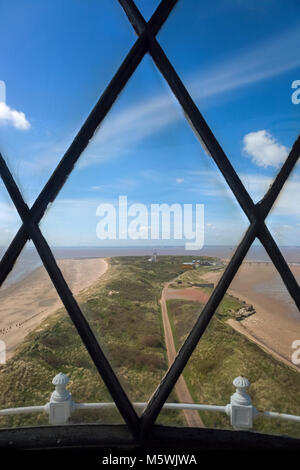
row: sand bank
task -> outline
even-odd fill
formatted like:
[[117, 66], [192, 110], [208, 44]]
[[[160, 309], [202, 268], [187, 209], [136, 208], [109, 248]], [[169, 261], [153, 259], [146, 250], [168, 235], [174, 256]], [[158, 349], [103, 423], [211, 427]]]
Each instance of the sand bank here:
[[[44, 267], [38, 267], [23, 280], [7, 288], [0, 291], [0, 339], [5, 341], [6, 347], [7, 359], [10, 358], [29, 332], [36, 328], [46, 317], [63, 306], [54, 287]], [[59, 260], [58, 264], [68, 284], [75, 296], [95, 282], [107, 270], [107, 262], [103, 259], [66, 259], [64, 260]]]
[[[300, 339], [300, 315], [298, 310], [288, 293], [279, 275], [274, 266], [268, 263], [244, 262], [231, 284], [228, 292], [238, 298], [248, 303], [253, 305], [256, 310], [256, 314], [240, 322], [231, 321], [231, 325], [246, 335], [248, 335], [259, 344], [264, 345], [269, 352], [283, 359], [292, 365], [291, 360], [291, 356], [294, 351], [291, 346], [293, 341]], [[202, 277], [216, 284], [222, 273], [208, 273]], [[300, 266], [291, 266], [292, 271], [299, 283], [300, 275]], [[300, 366], [296, 367], [300, 370]]]

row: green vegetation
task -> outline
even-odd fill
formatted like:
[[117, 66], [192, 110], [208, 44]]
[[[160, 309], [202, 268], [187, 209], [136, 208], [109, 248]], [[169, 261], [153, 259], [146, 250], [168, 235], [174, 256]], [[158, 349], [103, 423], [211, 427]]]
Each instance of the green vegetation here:
[[[228, 403], [233, 390], [232, 381], [237, 375], [245, 375], [251, 382], [250, 393], [254, 404], [258, 409], [300, 415], [300, 374], [296, 371], [265, 353], [262, 349], [226, 324], [226, 320], [231, 316], [231, 312], [240, 308], [243, 304], [233, 297], [226, 294], [216, 314], [199, 343], [184, 371], [184, 377], [195, 402], [200, 403], [224, 405]], [[182, 344], [195, 322], [203, 306], [196, 302], [172, 299], [167, 302], [168, 311], [176, 348]], [[284, 434], [300, 438], [300, 424], [260, 417], [254, 421], [254, 431], [277, 434]], [[224, 413], [201, 412], [201, 417], [207, 427], [230, 428], [229, 419]]]
[[[110, 268], [93, 287], [85, 291], [80, 297], [80, 305], [103, 349], [110, 360], [117, 375], [132, 401], [147, 401], [164, 375], [167, 367], [159, 301], [163, 284], [181, 273], [181, 263], [185, 258], [189, 261], [192, 257], [159, 257], [159, 263], [150, 264], [146, 257], [122, 257], [110, 259]], [[4, 408], [45, 404], [49, 400], [53, 387], [50, 380], [61, 370], [70, 377], [69, 389], [75, 402], [88, 402], [112, 401], [67, 313], [62, 309], [49, 317], [33, 332], [29, 335], [13, 357], [4, 365], [0, 366], [0, 409]], [[108, 411], [78, 411], [72, 415], [72, 422], [92, 422], [121, 423], [122, 419], [118, 412]], [[47, 424], [47, 414], [19, 414], [0, 418], [0, 427]], [[183, 424], [180, 412], [168, 410], [161, 415], [160, 422], [167, 420], [168, 424]], [[169, 400], [177, 401], [174, 393]]]
[[222, 266], [218, 267], [206, 266], [200, 266], [195, 269], [188, 269], [185, 271], [175, 280], [170, 285], [171, 288], [185, 288], [193, 286], [197, 286], [197, 284], [202, 283], [210, 283], [200, 277], [207, 273], [215, 272], [219, 272], [223, 271], [224, 267]]
[[[187, 287], [199, 282], [207, 267], [201, 267], [195, 270], [183, 271], [182, 261], [190, 261], [193, 257], [160, 256], [158, 263], [149, 263], [147, 257], [120, 257], [111, 259], [109, 269], [95, 285], [81, 293], [79, 300], [84, 313], [131, 401], [147, 401], [165, 373], [167, 365], [159, 300], [164, 283], [177, 277], [181, 284], [171, 283], [178, 287]], [[255, 406], [259, 409], [278, 411], [300, 415], [300, 374], [271, 357], [257, 346], [235, 331], [225, 321], [244, 305], [232, 296], [226, 295], [184, 371], [186, 381], [195, 402], [211, 404], [227, 404], [233, 391], [232, 380], [236, 375], [246, 375], [252, 383], [250, 391]], [[62, 309], [49, 317], [33, 332], [26, 339], [12, 359], [0, 367], [0, 408], [46, 404], [52, 391], [51, 380], [60, 370], [70, 377], [69, 389], [75, 402], [112, 401], [67, 313]], [[167, 304], [176, 347], [182, 344], [195, 322], [203, 307], [200, 303], [182, 300], [169, 300]], [[119, 423], [123, 420], [117, 411], [107, 410], [78, 411], [72, 415], [71, 423], [86, 422]], [[300, 437], [300, 426], [282, 421], [259, 418], [255, 422], [255, 431], [290, 435]], [[47, 424], [48, 418], [46, 414], [22, 414], [0, 418], [0, 427], [39, 425]], [[206, 426], [230, 428], [229, 419], [225, 414], [204, 412], [201, 416]], [[185, 425], [181, 412], [168, 410], [161, 413], [158, 422], [171, 425]], [[168, 401], [177, 402], [176, 394], [172, 393]], [[210, 288], [203, 288], [208, 293], [212, 292]]]

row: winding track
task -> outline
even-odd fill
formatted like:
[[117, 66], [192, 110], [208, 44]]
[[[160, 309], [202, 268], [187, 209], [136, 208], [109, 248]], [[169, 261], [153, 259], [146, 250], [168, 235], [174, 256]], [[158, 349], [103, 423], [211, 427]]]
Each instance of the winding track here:
[[[169, 368], [174, 361], [176, 356], [176, 351], [171, 327], [168, 316], [166, 301], [167, 292], [170, 282], [165, 284], [163, 289], [160, 301], [161, 305], [163, 325], [164, 329], [165, 341], [167, 352], [168, 364]], [[184, 378], [181, 374], [175, 386], [175, 388], [179, 402], [184, 403], [194, 403]], [[204, 427], [204, 425], [197, 410], [183, 410], [184, 417], [189, 427]]]

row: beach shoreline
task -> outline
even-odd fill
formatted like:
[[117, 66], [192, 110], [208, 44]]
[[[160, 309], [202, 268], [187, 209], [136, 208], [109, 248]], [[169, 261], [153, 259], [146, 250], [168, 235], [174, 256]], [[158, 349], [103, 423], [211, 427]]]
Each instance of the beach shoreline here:
[[[42, 321], [62, 307], [63, 305], [44, 267], [40, 266], [35, 269], [31, 272], [23, 279], [15, 283], [0, 290], [0, 301], [1, 305], [0, 324], [0, 339], [5, 342], [6, 348], [6, 360], [10, 359], [29, 333], [38, 327]], [[77, 297], [80, 293], [94, 284], [107, 270], [108, 264], [103, 258], [88, 258], [72, 259], [70, 258], [58, 260], [58, 265], [74, 296]]]
[[[257, 312], [246, 319], [239, 321], [233, 320], [229, 322], [231, 327], [243, 334], [266, 350], [275, 357], [280, 358], [294, 368], [300, 371], [300, 367], [292, 363], [291, 358], [294, 351], [292, 348], [293, 341], [300, 339], [300, 317], [296, 307], [291, 300], [287, 301], [288, 295], [278, 274], [274, 266], [269, 263], [264, 264], [252, 262], [245, 262], [238, 271], [228, 290], [229, 294], [242, 301], [253, 306]], [[217, 283], [222, 273], [208, 273], [202, 276], [206, 281]], [[263, 291], [262, 285], [272, 285], [279, 286], [283, 289], [281, 298], [276, 288], [273, 296], [271, 291]], [[296, 278], [300, 279], [300, 266], [290, 265], [291, 269]]]
[[[278, 286], [281, 281], [277, 272], [272, 264], [252, 261], [243, 263], [231, 284], [227, 293], [254, 307], [257, 313], [241, 321], [231, 320], [230, 326], [254, 341], [275, 356], [298, 370], [300, 367], [295, 365], [291, 361], [291, 357], [294, 351], [291, 346], [294, 340], [300, 340], [300, 316], [298, 310], [284, 297], [268, 295], [266, 290], [257, 287], [263, 287], [268, 284]], [[5, 288], [0, 290], [0, 297], [2, 316], [0, 316], [0, 337], [6, 344], [7, 359], [13, 356], [16, 349], [30, 332], [37, 328], [42, 321], [60, 308], [62, 304], [50, 279], [44, 267], [38, 267], [21, 280]], [[58, 264], [75, 297], [82, 291], [93, 285], [106, 271], [108, 265], [104, 258], [76, 258], [58, 259]], [[204, 279], [216, 285], [223, 272], [209, 272], [200, 276]], [[290, 265], [296, 278], [300, 280], [300, 266]], [[169, 293], [170, 297], [178, 295], [176, 290]]]

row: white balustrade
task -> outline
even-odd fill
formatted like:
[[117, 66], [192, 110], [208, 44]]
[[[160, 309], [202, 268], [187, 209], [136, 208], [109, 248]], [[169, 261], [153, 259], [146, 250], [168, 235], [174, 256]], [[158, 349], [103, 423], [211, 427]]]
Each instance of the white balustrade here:
[[[183, 403], [164, 403], [164, 409], [186, 409], [202, 411], [221, 412], [225, 413], [229, 416], [232, 427], [236, 430], [251, 430], [253, 427], [253, 420], [258, 416], [262, 416], [270, 418], [275, 418], [300, 423], [300, 416], [286, 414], [267, 411], [258, 411], [253, 405], [248, 390], [250, 383], [247, 378], [239, 376], [234, 379], [233, 384], [236, 389], [235, 393], [231, 396], [230, 403], [225, 406]], [[24, 413], [36, 413], [47, 412], [49, 416], [49, 423], [53, 425], [59, 425], [66, 424], [71, 416], [74, 410], [101, 409], [108, 409], [116, 407], [115, 403], [111, 402], [93, 403], [76, 403], [72, 401], [71, 393], [66, 389], [69, 379], [64, 373], [60, 373], [51, 381], [55, 388], [47, 405], [12, 408], [0, 410], [0, 417], [3, 416]], [[141, 402], [132, 404], [137, 409], [144, 409], [148, 403]]]

